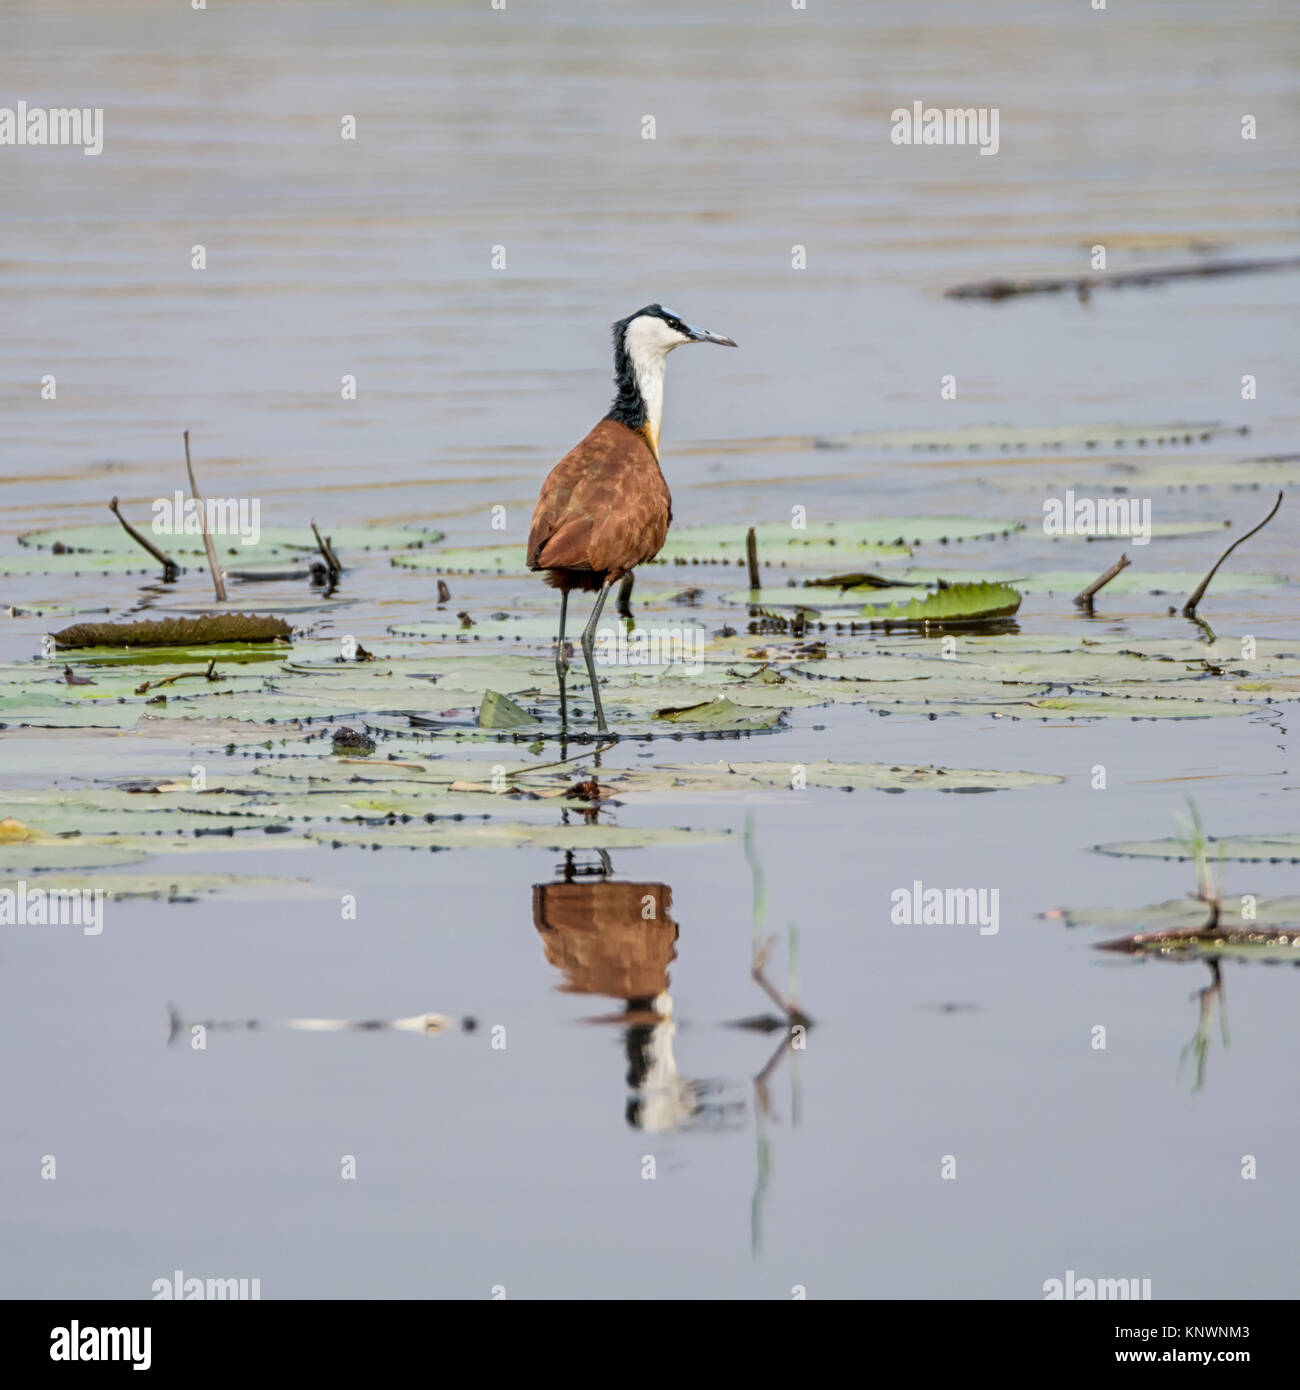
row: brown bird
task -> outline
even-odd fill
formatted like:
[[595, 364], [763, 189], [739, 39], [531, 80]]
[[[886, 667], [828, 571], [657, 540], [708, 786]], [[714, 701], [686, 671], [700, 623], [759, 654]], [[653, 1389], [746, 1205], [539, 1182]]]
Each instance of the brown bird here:
[[570, 590], [599, 592], [581, 641], [600, 733], [608, 733], [593, 661], [595, 630], [610, 587], [639, 564], [653, 558], [664, 545], [671, 520], [671, 495], [658, 463], [666, 355], [683, 343], [708, 342], [736, 347], [732, 339], [688, 325], [670, 310], [656, 302], [613, 324], [616, 396], [609, 412], [555, 467], [544, 482], [532, 522], [526, 551], [529, 569], [546, 571], [546, 582], [562, 592], [556, 664], [560, 693], [562, 727], [567, 728], [565, 625]]

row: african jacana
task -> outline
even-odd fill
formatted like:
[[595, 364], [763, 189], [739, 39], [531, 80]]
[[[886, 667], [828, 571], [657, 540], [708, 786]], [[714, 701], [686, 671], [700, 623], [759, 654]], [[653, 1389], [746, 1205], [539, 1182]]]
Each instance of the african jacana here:
[[701, 341], [736, 347], [731, 338], [693, 327], [656, 302], [613, 324], [616, 397], [608, 413], [551, 471], [542, 488], [531, 525], [527, 549], [528, 568], [547, 571], [546, 582], [562, 592], [556, 663], [560, 692], [562, 726], [567, 728], [565, 627], [570, 590], [599, 591], [581, 641], [600, 733], [608, 733], [593, 660], [594, 633], [611, 585], [660, 552], [671, 522], [671, 496], [658, 462], [666, 354], [681, 344]]

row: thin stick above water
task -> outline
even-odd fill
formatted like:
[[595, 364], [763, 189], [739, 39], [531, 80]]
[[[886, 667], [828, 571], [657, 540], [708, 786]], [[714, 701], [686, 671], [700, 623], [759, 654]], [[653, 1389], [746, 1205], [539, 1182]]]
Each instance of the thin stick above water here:
[[114, 496], [108, 505], [126, 532], [133, 539], [163, 566], [165, 580], [174, 580], [179, 573], [179, 566], [171, 557], [157, 547], [127, 521], [119, 509], [118, 497]]
[[183, 434], [185, 449], [186, 463], [191, 495], [197, 506], [205, 549], [214, 585], [216, 601], [226, 603], [227, 597], [224, 582], [224, 577], [217, 558], [215, 546], [208, 529], [204, 500], [198, 490], [196, 484], [190, 456], [189, 433], [188, 428]]
[[1091, 608], [1094, 595], [1132, 563], [1125, 554], [1121, 554], [1119, 561], [1107, 570], [1076, 596], [1073, 601], [1077, 606]]
[[321, 553], [325, 561], [331, 581], [335, 579], [341, 574], [342, 566], [330, 543], [329, 538], [323, 538], [313, 519], [311, 527]]

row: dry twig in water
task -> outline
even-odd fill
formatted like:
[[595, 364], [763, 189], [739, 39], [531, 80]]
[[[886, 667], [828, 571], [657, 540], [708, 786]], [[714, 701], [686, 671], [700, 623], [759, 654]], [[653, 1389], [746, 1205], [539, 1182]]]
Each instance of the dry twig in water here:
[[1122, 554], [1119, 561], [1108, 569], [1075, 597], [1073, 601], [1076, 605], [1091, 610], [1094, 596], [1107, 584], [1131, 564], [1126, 554]]
[[173, 580], [179, 575], [179, 565], [168, 555], [159, 549], [125, 519], [120, 512], [118, 499], [115, 495], [108, 505], [127, 533], [131, 537], [163, 566], [165, 580]]
[[191, 497], [195, 501], [199, 514], [202, 534], [210, 570], [214, 584], [216, 600], [224, 603], [227, 599], [223, 574], [217, 559], [215, 545], [208, 530], [205, 503], [196, 486], [190, 455], [188, 428], [183, 434], [185, 449], [187, 470], [190, 486]]

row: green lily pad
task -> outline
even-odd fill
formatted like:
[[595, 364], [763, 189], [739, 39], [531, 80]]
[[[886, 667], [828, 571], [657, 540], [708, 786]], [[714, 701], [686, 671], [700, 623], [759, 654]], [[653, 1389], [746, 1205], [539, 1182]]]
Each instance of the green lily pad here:
[[513, 729], [539, 725], [539, 721], [525, 711], [509, 697], [489, 689], [484, 695], [478, 714], [478, 726], [487, 729]]
[[[140, 548], [117, 523], [98, 523], [33, 531], [18, 536], [20, 544], [33, 549], [48, 549], [58, 543], [71, 551], [117, 556], [144, 557]], [[320, 529], [330, 537], [331, 544], [345, 564], [347, 551], [389, 551], [413, 549], [438, 543], [443, 534], [430, 528], [395, 526], [325, 526]], [[245, 562], [280, 553], [309, 552], [318, 553], [318, 547], [308, 522], [300, 526], [261, 526], [257, 545], [244, 545], [238, 535], [214, 535], [219, 560], [237, 557]], [[136, 527], [172, 557], [205, 557], [204, 539], [200, 534], [153, 535], [148, 517]], [[141, 567], [157, 568], [156, 563]]]
[[449, 548], [441, 550], [429, 550], [416, 554], [407, 553], [393, 556], [392, 565], [401, 568], [427, 571], [438, 574], [474, 573], [524, 575], [529, 573], [526, 562], [526, 547], [522, 542], [517, 544], [471, 548]]
[[1116, 449], [1131, 446], [1161, 446], [1188, 445], [1231, 434], [1245, 434], [1245, 427], [1228, 426], [1220, 422], [1178, 422], [1170, 423], [1112, 423], [1058, 426], [975, 426], [938, 430], [903, 430], [856, 432], [816, 437], [817, 447], [897, 448], [1004, 452], [1027, 449], [1071, 448], [1078, 449]]
[[[956, 543], [968, 540], [1004, 538], [1024, 528], [1020, 521], [993, 518], [909, 516], [811, 524], [804, 530], [793, 530], [788, 523], [768, 522], [755, 527], [760, 565], [805, 565], [850, 567], [864, 557], [909, 553], [911, 545]], [[674, 527], [654, 563], [745, 563], [748, 527], [740, 525]]]
[[[103, 891], [106, 901], [149, 899], [181, 902], [199, 898], [217, 897], [239, 901], [265, 901], [337, 898], [337, 892], [308, 879], [227, 874], [158, 874], [96, 873], [93, 879], [42, 873], [39, 886], [49, 891], [91, 889]], [[15, 881], [0, 882], [0, 889], [16, 887]]]
[[[232, 666], [286, 662], [292, 649], [287, 641], [267, 643], [250, 643], [246, 642], [184, 647], [157, 647], [126, 649], [114, 647], [85, 647], [58, 654], [57, 662], [51, 661], [59, 670], [65, 661], [80, 669], [84, 666], [117, 666], [193, 665], [204, 668], [214, 660], [219, 670]], [[140, 679], [159, 679], [160, 672], [141, 673]]]
[[[1255, 835], [1209, 838], [1209, 856], [1212, 863], [1216, 860], [1267, 863], [1300, 863], [1300, 834], [1287, 832], [1275, 835]], [[1094, 846], [1099, 853], [1116, 856], [1187, 861], [1196, 857], [1185, 841], [1175, 838], [1118, 842]]]
[[1286, 961], [1300, 966], [1300, 929], [1240, 928], [1220, 927], [1211, 932], [1175, 930], [1136, 934], [1096, 944], [1095, 949], [1143, 957], [1161, 957], [1173, 959], [1206, 959], [1234, 958], [1246, 961]]
[[997, 584], [959, 584], [930, 593], [925, 596], [887, 605], [867, 605], [861, 611], [873, 627], [908, 627], [957, 626], [984, 622], [1013, 615], [1020, 607], [1021, 595], [1009, 586]]
[[440, 821], [429, 824], [410, 824], [378, 829], [321, 831], [314, 834], [318, 842], [338, 846], [363, 846], [367, 848], [446, 849], [529, 848], [555, 851], [694, 846], [726, 842], [731, 832], [724, 829], [671, 827], [641, 827], [598, 824], [564, 824], [542, 825], [502, 822], [473, 823]]
[[[1008, 583], [1024, 594], [1059, 594], [1072, 597], [1087, 588], [1101, 571], [1099, 566], [1096, 570], [1063, 570], [1024, 573], [1011, 570], [961, 570], [927, 571], [915, 568], [904, 571], [902, 577], [933, 584], [940, 580], [949, 583]], [[1139, 559], [1107, 584], [1094, 601], [1100, 604], [1107, 595], [1145, 594], [1169, 598], [1189, 596], [1204, 576], [1204, 572], [1156, 570], [1149, 571], [1143, 568]], [[1223, 570], [1215, 578], [1213, 587], [1216, 592], [1243, 592], [1280, 587], [1288, 581], [1278, 576], [1254, 573], [1239, 573]], [[1130, 560], [1139, 552], [1129, 550]], [[849, 591], [860, 598], [862, 591]]]
[[842, 590], [836, 587], [816, 585], [766, 586], [757, 591], [733, 590], [721, 595], [722, 602], [745, 606], [755, 606], [767, 609], [806, 609], [815, 614], [830, 610], [846, 610], [846, 613], [833, 613], [830, 620], [846, 621], [847, 611], [855, 615], [861, 610], [864, 597], [869, 593], [880, 594], [882, 590], [863, 587], [853, 587]]
[[724, 695], [712, 699], [685, 706], [664, 708], [656, 711], [653, 717], [657, 721], [687, 728], [693, 731], [724, 731], [771, 730], [782, 722], [784, 710], [780, 708], [759, 710], [737, 704]]
[[1108, 694], [1049, 696], [1034, 699], [1029, 702], [1030, 709], [1047, 714], [1064, 714], [1074, 717], [1112, 717], [1138, 719], [1194, 719], [1242, 715], [1250, 712], [1251, 706], [1247, 701], [1237, 704], [1209, 699], [1191, 699], [1172, 697]]
[[722, 792], [741, 797], [750, 789], [797, 791], [807, 787], [844, 791], [876, 790], [897, 791], [928, 789], [956, 793], [979, 792], [1060, 784], [1066, 780], [1058, 775], [891, 764], [820, 761], [806, 764], [767, 762], [731, 762], [676, 764], [650, 769], [613, 770], [608, 775], [610, 784], [619, 796], [676, 789], [698, 792]]
[[0, 575], [12, 576], [98, 574], [124, 575], [142, 573], [159, 573], [162, 567], [137, 547], [132, 547], [133, 553], [110, 554], [34, 552], [24, 555], [0, 556]]
[[[1187, 897], [1140, 907], [1090, 907], [1058, 908], [1042, 914], [1045, 920], [1057, 921], [1069, 928], [1092, 927], [1147, 932], [1196, 932], [1207, 922], [1208, 909], [1206, 903]], [[1267, 927], [1300, 922], [1300, 896], [1272, 899], [1256, 898], [1254, 920], [1249, 923], [1240, 920], [1241, 898], [1234, 895], [1225, 899], [1221, 923], [1227, 927], [1249, 931], [1256, 927]]]

